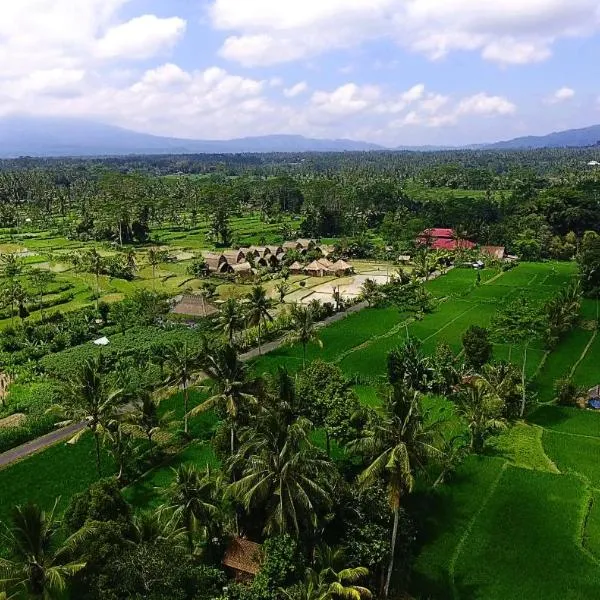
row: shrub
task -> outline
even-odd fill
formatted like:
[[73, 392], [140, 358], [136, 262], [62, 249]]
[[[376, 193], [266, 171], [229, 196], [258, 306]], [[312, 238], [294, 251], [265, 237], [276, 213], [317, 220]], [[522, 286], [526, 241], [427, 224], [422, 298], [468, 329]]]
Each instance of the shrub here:
[[555, 385], [555, 391], [557, 403], [564, 406], [575, 406], [579, 397], [581, 396], [582, 390], [569, 378], [558, 379]]

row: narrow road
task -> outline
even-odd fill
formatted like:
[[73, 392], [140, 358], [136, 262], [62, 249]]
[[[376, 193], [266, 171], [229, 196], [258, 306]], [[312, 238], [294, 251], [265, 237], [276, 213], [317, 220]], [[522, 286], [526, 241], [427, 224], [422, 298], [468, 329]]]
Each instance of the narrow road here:
[[77, 423], [61, 429], [56, 430], [50, 433], [8, 451], [4, 453], [0, 454], [0, 468], [7, 466], [19, 460], [27, 457], [52, 445], [70, 438], [76, 433], [86, 426], [82, 423]]

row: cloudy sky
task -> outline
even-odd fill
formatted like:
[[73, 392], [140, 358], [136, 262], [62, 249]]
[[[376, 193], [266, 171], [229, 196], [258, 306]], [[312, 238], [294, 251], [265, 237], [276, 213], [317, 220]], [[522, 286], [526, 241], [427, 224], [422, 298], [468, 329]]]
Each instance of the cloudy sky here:
[[295, 133], [317, 137], [346, 137], [390, 145], [482, 142], [600, 123], [600, 2], [591, 0], [0, 0], [0, 115], [23, 114], [84, 117], [154, 134], [207, 139], [216, 139], [276, 133]]

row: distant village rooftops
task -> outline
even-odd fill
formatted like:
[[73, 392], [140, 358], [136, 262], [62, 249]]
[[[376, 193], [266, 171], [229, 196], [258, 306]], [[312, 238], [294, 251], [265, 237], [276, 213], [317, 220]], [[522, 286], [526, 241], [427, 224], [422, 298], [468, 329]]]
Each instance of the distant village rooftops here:
[[417, 239], [417, 243], [424, 245], [428, 245], [431, 249], [438, 250], [446, 250], [450, 251], [460, 249], [474, 249], [476, 244], [468, 240], [460, 238], [452, 228], [431, 228], [423, 231]]

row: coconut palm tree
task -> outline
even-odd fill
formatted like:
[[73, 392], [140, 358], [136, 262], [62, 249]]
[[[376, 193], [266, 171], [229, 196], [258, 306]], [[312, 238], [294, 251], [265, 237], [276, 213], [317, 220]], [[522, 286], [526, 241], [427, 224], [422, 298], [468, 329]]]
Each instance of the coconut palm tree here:
[[152, 248], [148, 249], [147, 255], [147, 259], [149, 264], [151, 265], [152, 270], [153, 290], [156, 286], [156, 267], [163, 261], [164, 257], [164, 253], [157, 248]]
[[230, 345], [233, 345], [233, 340], [236, 332], [241, 331], [244, 325], [244, 319], [239, 302], [233, 298], [229, 298], [221, 307], [218, 319], [217, 329], [221, 331], [226, 337]]
[[167, 502], [163, 508], [171, 510], [177, 522], [186, 532], [187, 543], [190, 554], [194, 551], [196, 535], [203, 532], [207, 538], [211, 538], [210, 531], [219, 514], [219, 506], [220, 480], [213, 475], [208, 466], [205, 473], [200, 472], [194, 465], [180, 465], [174, 472], [175, 476], [174, 480], [166, 490]]
[[82, 533], [78, 532], [64, 541], [55, 517], [57, 506], [57, 502], [48, 514], [36, 505], [30, 503], [13, 509], [10, 522], [2, 536], [3, 545], [8, 552], [6, 558], [0, 558], [0, 592], [5, 593], [7, 598], [28, 598], [48, 600], [62, 599], [65, 595], [70, 578], [85, 567], [85, 562], [73, 558], [79, 554], [78, 547]]
[[126, 431], [119, 419], [112, 419], [105, 427], [103, 433], [103, 437], [108, 451], [118, 468], [117, 480], [122, 481], [127, 468], [131, 463], [133, 457], [137, 449], [132, 436], [130, 432]]
[[58, 426], [64, 426], [76, 423], [85, 423], [85, 428], [80, 429], [67, 443], [76, 444], [87, 430], [91, 431], [94, 437], [96, 454], [96, 464], [98, 475], [102, 476], [101, 459], [101, 439], [106, 430], [109, 423], [115, 419], [118, 400], [121, 394], [121, 390], [113, 390], [109, 387], [103, 374], [104, 364], [101, 354], [85, 361], [80, 371], [64, 386], [63, 400], [61, 404], [53, 406], [48, 410], [65, 418]]
[[361, 300], [366, 301], [369, 307], [373, 306], [373, 304], [377, 301], [378, 295], [378, 286], [375, 280], [370, 279], [366, 279], [361, 288], [360, 294]]
[[400, 383], [392, 387], [379, 415], [372, 415], [371, 421], [358, 439], [351, 443], [351, 447], [365, 457], [371, 464], [359, 475], [358, 482], [361, 487], [368, 487], [383, 479], [387, 484], [390, 507], [394, 516], [391, 546], [390, 561], [384, 590], [387, 598], [394, 568], [396, 542], [400, 517], [400, 508], [404, 497], [413, 491], [416, 471], [423, 470], [431, 457], [440, 454], [439, 450], [433, 445], [439, 424], [435, 419], [425, 419], [421, 409], [421, 395]]
[[279, 283], [278, 283], [275, 288], [276, 291], [279, 295], [279, 300], [280, 304], [283, 304], [285, 300], [285, 296], [286, 296], [290, 289], [290, 286], [284, 281]]
[[312, 342], [322, 348], [323, 344], [318, 336], [318, 332], [315, 326], [314, 319], [314, 313], [310, 307], [295, 305], [292, 310], [292, 328], [286, 337], [286, 343], [290, 344], [301, 343], [303, 350], [303, 367], [306, 363], [306, 349], [308, 344]]
[[187, 435], [189, 431], [189, 390], [202, 364], [202, 352], [190, 347], [186, 341], [182, 343], [172, 344], [166, 347], [164, 353], [166, 363], [170, 372], [168, 379], [168, 383], [175, 385], [182, 390], [184, 402], [184, 433]]
[[242, 477], [229, 485], [229, 493], [243, 505], [248, 512], [259, 509], [266, 517], [263, 530], [266, 535], [276, 535], [290, 532], [299, 535], [301, 531], [313, 530], [317, 527], [319, 510], [331, 506], [334, 466], [310, 442], [308, 437], [313, 425], [306, 419], [299, 419], [290, 425], [281, 424], [275, 412], [272, 418], [264, 418], [258, 427], [247, 428], [241, 436], [242, 444], [238, 453], [231, 462], [231, 469], [242, 466]]
[[183, 548], [187, 548], [188, 544], [186, 532], [185, 528], [180, 526], [178, 519], [178, 513], [159, 509], [155, 511], [144, 511], [137, 513], [133, 516], [131, 527], [128, 538], [129, 541], [135, 544], [148, 544], [167, 543], [172, 547]]
[[457, 397], [458, 412], [465, 419], [470, 435], [470, 446], [473, 451], [479, 452], [483, 449], [486, 438], [506, 428], [506, 421], [503, 416], [504, 406], [504, 401], [489, 384], [482, 377], [474, 377]]
[[84, 256], [82, 261], [85, 266], [85, 269], [92, 273], [95, 277], [96, 288], [95, 293], [96, 310], [98, 310], [98, 306], [100, 294], [100, 276], [104, 267], [104, 260], [94, 247], [93, 249], [87, 251]]
[[30, 270], [27, 276], [31, 286], [34, 288], [38, 296], [39, 306], [42, 318], [44, 314], [44, 309], [43, 305], [44, 297], [50, 284], [55, 281], [56, 277], [55, 273], [37, 268], [35, 268]]
[[214, 393], [211, 397], [191, 411], [189, 415], [194, 416], [217, 407], [221, 409], [227, 414], [230, 424], [230, 449], [232, 456], [235, 451], [235, 438], [236, 422], [242, 406], [256, 403], [256, 397], [249, 392], [250, 384], [246, 365], [240, 361], [235, 348], [229, 345], [212, 350], [208, 349], [205, 352], [204, 370], [214, 383]]
[[267, 298], [266, 291], [262, 286], [255, 286], [250, 293], [245, 297], [248, 305], [247, 319], [250, 325], [258, 327], [258, 344], [259, 354], [262, 354], [261, 343], [261, 330], [262, 324], [266, 321], [272, 321], [273, 319], [269, 312], [270, 304], [270, 300]]
[[346, 568], [343, 564], [343, 555], [340, 549], [333, 550], [326, 546], [317, 549], [316, 553], [318, 569], [308, 568], [304, 580], [300, 586], [296, 586], [291, 593], [286, 590], [281, 590], [283, 596], [291, 600], [358, 600], [369, 599], [374, 596], [369, 589], [355, 584], [361, 579], [367, 576], [369, 572], [365, 567]]
[[174, 415], [174, 411], [169, 411], [160, 415], [159, 408], [159, 402], [154, 398], [149, 390], [143, 390], [141, 393], [134, 411], [128, 417], [128, 421], [146, 437], [152, 453], [154, 453], [154, 436], [172, 422]]

